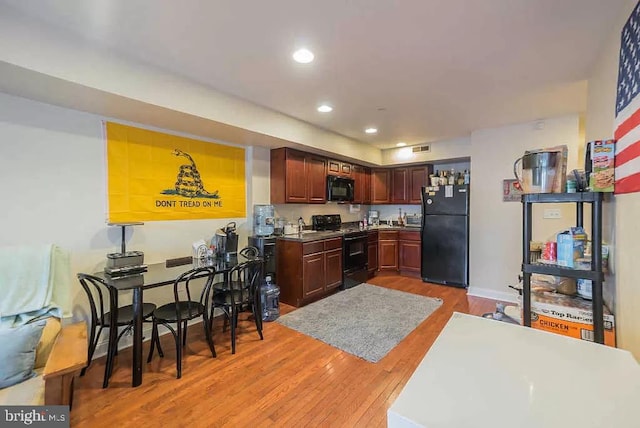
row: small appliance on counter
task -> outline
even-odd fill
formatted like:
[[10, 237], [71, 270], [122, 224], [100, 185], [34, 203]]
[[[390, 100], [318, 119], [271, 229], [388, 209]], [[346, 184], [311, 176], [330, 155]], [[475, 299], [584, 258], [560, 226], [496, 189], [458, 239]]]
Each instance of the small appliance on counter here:
[[416, 213], [417, 214], [406, 215], [405, 218], [405, 227], [412, 228], [421, 228], [422, 224], [422, 216]]
[[368, 212], [368, 225], [371, 226], [379, 226], [379, 222], [380, 220], [379, 215], [379, 211], [375, 210], [372, 210]]
[[212, 240], [212, 245], [215, 247], [214, 252], [216, 258], [220, 258], [227, 260], [237, 256], [238, 236], [236, 232], [236, 222], [230, 222], [222, 229], [217, 230]]
[[121, 248], [121, 252], [107, 254], [107, 261], [104, 269], [105, 273], [111, 276], [121, 276], [138, 274], [147, 270], [147, 266], [144, 263], [144, 253], [140, 251], [126, 251], [126, 243], [125, 234], [127, 226], [143, 225], [145, 223], [139, 222], [133, 222], [131, 223], [108, 223], [108, 226], [116, 226], [122, 228]]

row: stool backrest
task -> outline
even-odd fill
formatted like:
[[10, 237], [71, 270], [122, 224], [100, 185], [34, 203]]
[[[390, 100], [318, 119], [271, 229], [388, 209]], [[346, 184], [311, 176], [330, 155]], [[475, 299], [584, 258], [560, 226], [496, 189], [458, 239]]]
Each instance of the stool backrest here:
[[[174, 282], [174, 300], [176, 304], [176, 318], [179, 322], [182, 318], [181, 307], [186, 307], [188, 319], [200, 315], [199, 311], [200, 305], [208, 306], [209, 298], [211, 289], [216, 273], [215, 267], [197, 267], [178, 276]], [[205, 282], [198, 301], [191, 300], [191, 291], [192, 281], [205, 278]], [[181, 295], [180, 288], [185, 288], [182, 297]]]
[[117, 304], [116, 290], [109, 286], [100, 278], [87, 274], [79, 273], [77, 276], [87, 296], [90, 307], [92, 319], [96, 321], [99, 325], [103, 325], [105, 322], [105, 314], [108, 310], [107, 307], [105, 311], [105, 294], [109, 301], [109, 308]]

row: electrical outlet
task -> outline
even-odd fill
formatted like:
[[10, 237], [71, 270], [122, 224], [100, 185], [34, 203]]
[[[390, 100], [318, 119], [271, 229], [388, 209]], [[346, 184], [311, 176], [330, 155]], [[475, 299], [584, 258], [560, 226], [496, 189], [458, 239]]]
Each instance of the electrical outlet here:
[[546, 219], [558, 219], [562, 218], [561, 211], [560, 209], [545, 209], [544, 211], [543, 218]]

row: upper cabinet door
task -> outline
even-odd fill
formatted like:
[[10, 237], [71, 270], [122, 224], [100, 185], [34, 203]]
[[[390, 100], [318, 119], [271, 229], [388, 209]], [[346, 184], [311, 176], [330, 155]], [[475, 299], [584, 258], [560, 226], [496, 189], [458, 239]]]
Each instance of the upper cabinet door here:
[[[326, 203], [326, 174], [327, 162], [325, 158], [313, 155], [308, 155], [307, 160], [308, 169], [307, 184], [308, 195], [310, 203]], [[300, 176], [296, 179], [299, 181], [303, 181]]]
[[428, 166], [420, 166], [416, 167], [411, 167], [409, 170], [409, 204], [421, 204], [421, 188], [427, 185], [429, 170]]
[[309, 201], [307, 180], [304, 178], [308, 175], [307, 156], [305, 153], [291, 150], [287, 150], [286, 163], [286, 188], [285, 190], [286, 202], [291, 203], [305, 203]]
[[408, 201], [408, 168], [396, 168], [392, 170], [392, 183], [391, 202], [399, 204], [406, 204]]
[[364, 168], [363, 175], [363, 204], [369, 205], [372, 203], [371, 178], [371, 168]]
[[386, 204], [390, 202], [390, 169], [371, 169], [371, 204]]
[[327, 166], [327, 174], [330, 175], [341, 176], [353, 178], [353, 167], [351, 164], [341, 161], [329, 159]]
[[360, 204], [364, 203], [364, 182], [365, 180], [364, 167], [359, 166], [354, 164], [353, 169], [353, 173], [352, 177], [354, 180], [354, 197], [353, 204]]
[[327, 174], [330, 175], [340, 175], [341, 168], [341, 164], [340, 161], [333, 160], [329, 159], [327, 165]]

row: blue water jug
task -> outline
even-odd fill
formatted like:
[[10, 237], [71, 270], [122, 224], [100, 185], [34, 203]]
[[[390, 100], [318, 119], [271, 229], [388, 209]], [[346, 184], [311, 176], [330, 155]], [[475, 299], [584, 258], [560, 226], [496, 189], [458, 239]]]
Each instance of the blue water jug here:
[[279, 298], [280, 292], [279, 287], [272, 282], [271, 276], [266, 276], [261, 288], [262, 317], [263, 321], [274, 321], [280, 316], [279, 305]]

